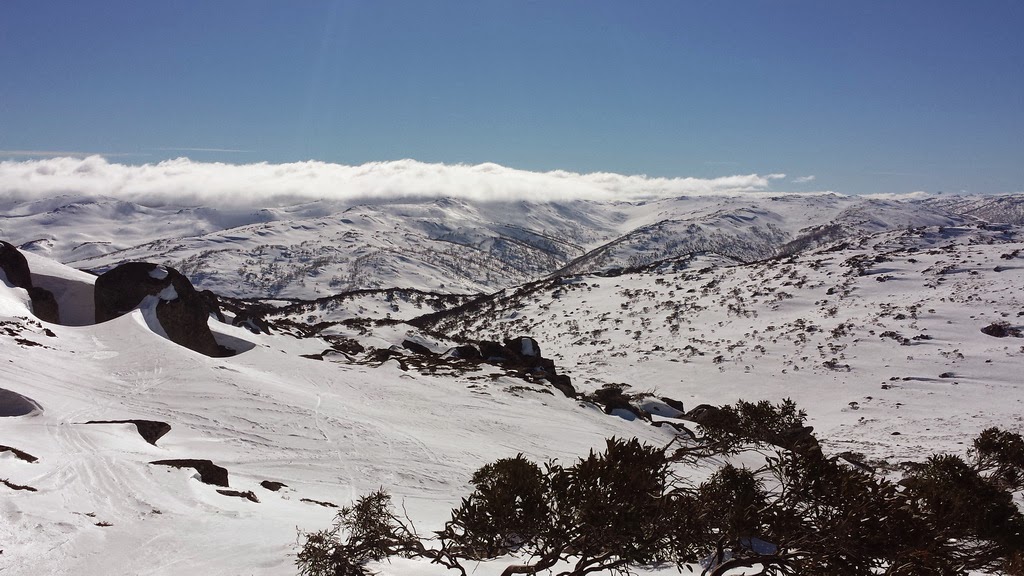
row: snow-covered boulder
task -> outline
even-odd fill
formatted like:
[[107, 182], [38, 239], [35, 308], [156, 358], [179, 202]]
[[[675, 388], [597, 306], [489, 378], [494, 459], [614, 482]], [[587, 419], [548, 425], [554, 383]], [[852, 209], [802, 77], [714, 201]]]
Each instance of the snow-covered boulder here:
[[208, 356], [219, 357], [231, 355], [232, 351], [218, 345], [207, 324], [211, 310], [207, 299], [195, 289], [188, 279], [173, 268], [140, 262], [129, 262], [113, 268], [97, 278], [95, 286], [95, 312], [97, 324], [120, 316], [140, 306], [147, 308], [143, 313], [153, 312], [158, 326], [152, 326], [157, 332], [161, 331], [173, 342]]

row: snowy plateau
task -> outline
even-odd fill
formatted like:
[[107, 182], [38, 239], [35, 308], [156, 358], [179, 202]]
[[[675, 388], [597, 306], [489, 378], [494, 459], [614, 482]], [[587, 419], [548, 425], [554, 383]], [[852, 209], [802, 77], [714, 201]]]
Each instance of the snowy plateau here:
[[[661, 446], [700, 435], [701, 425], [679, 417], [697, 406], [791, 398], [804, 410], [822, 449], [898, 480], [901, 467], [937, 453], [964, 454], [980, 431], [993, 426], [1020, 433], [1024, 402], [1024, 196], [934, 196], [910, 199], [761, 193], [678, 197], [645, 201], [488, 202], [443, 198], [348, 202], [326, 200], [252, 208], [137, 203], [98, 196], [67, 195], [33, 200], [0, 198], [0, 237], [26, 257], [33, 285], [51, 292], [59, 313], [50, 322], [36, 317], [31, 296], [6, 273], [0, 288], [0, 480], [0, 574], [294, 574], [300, 533], [327, 528], [341, 505], [384, 487], [424, 535], [440, 529], [471, 488], [472, 472], [491, 461], [521, 454], [534, 461], [572, 463], [613, 436]], [[215, 340], [234, 355], [207, 356], [175, 343], [160, 322], [160, 306], [186, 297], [176, 283], [112, 320], [96, 323], [94, 288], [100, 275], [130, 261], [153, 263], [147, 282], [170, 282], [175, 270], [220, 306], [207, 322]], [[480, 346], [512, 340], [516, 356], [545, 359], [546, 377], [496, 361]], [[421, 559], [394, 558], [370, 566], [384, 575], [445, 574], [445, 568]], [[226, 471], [221, 486], [210, 484], [201, 464], [169, 466], [153, 462], [205, 460]], [[472, 575], [500, 575], [509, 557], [469, 564]], [[675, 473], [699, 484], [716, 469], [679, 464]], [[730, 458], [736, 465], [761, 466], [767, 451], [750, 450]], [[600, 404], [595, 391], [619, 389], [624, 405]], [[675, 574], [675, 567], [640, 567], [640, 573]], [[483, 362], [466, 357], [466, 345], [476, 346]]]

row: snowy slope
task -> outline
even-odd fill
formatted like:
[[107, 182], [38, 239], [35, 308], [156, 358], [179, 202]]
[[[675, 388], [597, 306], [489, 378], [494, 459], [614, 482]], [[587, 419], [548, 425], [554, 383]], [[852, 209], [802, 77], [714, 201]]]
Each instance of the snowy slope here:
[[[1024, 235], [1016, 226], [935, 226], [866, 235], [787, 257], [740, 265], [717, 254], [704, 253], [658, 262], [638, 271], [550, 279], [510, 288], [478, 301], [407, 289], [353, 293], [311, 302], [268, 300], [269, 318], [316, 324], [323, 337], [298, 338], [283, 333], [259, 334], [210, 320], [219, 341], [243, 353], [229, 358], [208, 358], [178, 346], [157, 334], [143, 309], [99, 325], [90, 324], [92, 276], [30, 252], [33, 280], [56, 294], [63, 325], [45, 325], [31, 318], [26, 292], [0, 285], [0, 387], [38, 409], [0, 419], [0, 442], [39, 458], [30, 464], [9, 451], [0, 452], [0, 478], [35, 491], [0, 488], [0, 566], [5, 574], [292, 574], [297, 530], [327, 527], [335, 511], [313, 501], [344, 504], [379, 486], [393, 492], [422, 532], [437, 529], [467, 490], [470, 474], [484, 463], [520, 452], [533, 459], [572, 461], [610, 436], [633, 436], [660, 446], [672, 439], [668, 430], [610, 415], [485, 364], [469, 369], [419, 368], [399, 346], [407, 339], [441, 353], [462, 339], [532, 335], [579, 390], [589, 391], [612, 382], [681, 399], [688, 406], [791, 397], [807, 411], [826, 452], [861, 451], [872, 463], [919, 460], [936, 451], [959, 452], [977, 431], [993, 425], [1019, 431], [1024, 390], [1018, 382], [1024, 339], [990, 337], [979, 330], [993, 321], [1021, 325]], [[149, 464], [158, 459], [208, 459], [228, 470], [230, 490], [251, 491], [259, 503], [219, 493], [192, 470]], [[131, 424], [86, 424], [90, 421], [130, 419], [166, 422], [172, 430], [151, 446]], [[386, 574], [442, 574], [444, 570], [415, 560], [384, 565]], [[336, 337], [351, 338], [366, 349], [358, 354], [325, 353]], [[305, 233], [283, 218], [269, 223], [290, 239]], [[792, 209], [791, 227], [817, 221], [797, 208]], [[503, 561], [480, 564], [477, 575], [499, 574]], [[856, 221], [839, 201], [831, 220]], [[429, 331], [398, 322], [428, 312], [436, 315], [415, 322]], [[266, 480], [287, 484], [279, 493], [260, 486]], [[710, 470], [679, 471], [697, 482]], [[893, 210], [885, 219], [921, 217]], [[384, 349], [391, 360], [375, 360], [373, 348]], [[662, 215], [646, 212], [648, 224]]]
[[[0, 229], [11, 243], [82, 269], [102, 270], [125, 261], [150, 261], [175, 267], [191, 277], [200, 288], [238, 297], [316, 298], [354, 289], [402, 287], [438, 292], [481, 293], [514, 286], [558, 272], [576, 274], [642, 265], [699, 251], [748, 262], [858, 234], [926, 225], [960, 225], [978, 220], [999, 221], [999, 210], [978, 211], [978, 201], [957, 203], [916, 200], [881, 200], [825, 194], [762, 194], [743, 196], [690, 196], [640, 201], [485, 202], [477, 200], [435, 198], [355, 204], [333, 199], [262, 208], [201, 207], [163, 203], [154, 207], [103, 197], [68, 196], [25, 203], [0, 198]], [[1000, 207], [1010, 217], [1024, 202], [1019, 195], [1003, 198]]]
[[533, 334], [580, 389], [595, 389], [607, 383], [624, 383], [639, 391], [655, 391], [693, 405], [791, 397], [809, 412], [811, 422], [829, 450], [852, 450], [896, 464], [938, 450], [955, 451], [961, 443], [989, 425], [1020, 427], [1024, 396], [1018, 373], [1024, 359], [1024, 339], [990, 337], [979, 330], [995, 321], [1021, 325], [1024, 308], [1024, 234], [1016, 227], [962, 228], [929, 228], [883, 233], [793, 257], [740, 266], [679, 269], [668, 266], [610, 277], [578, 276], [540, 282], [416, 322], [438, 333], [485, 339], [507, 334]]
[[[328, 347], [322, 340], [260, 335], [211, 321], [218, 338], [238, 348], [241, 340], [252, 347], [234, 358], [208, 358], [178, 346], [150, 331], [141, 310], [96, 326], [44, 326], [30, 317], [22, 290], [0, 286], [0, 380], [2, 387], [33, 400], [42, 410], [24, 416], [0, 417], [0, 442], [39, 458], [32, 464], [0, 451], [0, 477], [38, 491], [14, 491], [0, 485], [0, 544], [4, 574], [176, 574], [197, 571], [214, 574], [292, 574], [297, 528], [312, 530], [327, 526], [335, 510], [302, 499], [347, 504], [355, 496], [383, 486], [400, 498], [422, 529], [436, 528], [465, 492], [471, 471], [495, 458], [523, 453], [538, 460], [576, 458], [611, 435], [636, 436], [657, 444], [668, 441], [667, 431], [607, 416], [561, 396], [523, 392], [513, 395], [503, 390], [515, 382], [501, 375], [433, 376], [401, 370], [393, 360], [378, 366], [339, 364], [300, 357]], [[217, 487], [199, 482], [194, 471], [147, 464], [158, 459], [205, 458], [228, 469], [231, 490], [253, 491], [260, 503], [216, 493]], [[171, 431], [154, 445], [144, 442], [132, 424], [85, 424], [92, 420], [153, 419], [171, 424]], [[78, 282], [80, 273], [50, 263], [47, 273]], [[285, 483], [288, 487], [274, 493], [259, 486], [264, 479]], [[439, 573], [413, 563], [413, 572]]]

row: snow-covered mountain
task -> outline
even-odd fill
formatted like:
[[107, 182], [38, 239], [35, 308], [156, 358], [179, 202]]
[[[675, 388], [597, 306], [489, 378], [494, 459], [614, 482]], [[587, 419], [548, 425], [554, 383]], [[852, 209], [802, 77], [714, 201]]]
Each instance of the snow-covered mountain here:
[[1014, 219], [1024, 200], [1017, 196], [1001, 198], [996, 209], [990, 200], [938, 201], [865, 199], [831, 194], [791, 195], [691, 196], [636, 202], [583, 201], [551, 202], [486, 202], [443, 198], [354, 204], [325, 200], [264, 209], [210, 208], [169, 205], [150, 206], [109, 198], [64, 197], [25, 203], [5, 203], [0, 229], [13, 244], [82, 269], [103, 270], [125, 261], [150, 261], [178, 268], [202, 288], [237, 297], [316, 298], [348, 290], [399, 287], [438, 292], [486, 293], [556, 274], [576, 274], [639, 266], [696, 252], [715, 254], [730, 261], [750, 262], [859, 234], [927, 225], [958, 226], [979, 220], [1001, 222], [1000, 213]]
[[[319, 201], [259, 210], [148, 206], [110, 199], [63, 198], [5, 205], [0, 230], [26, 255], [33, 282], [50, 293], [61, 310], [57, 324], [33, 316], [33, 296], [4, 275], [0, 284], [0, 480], [0, 572], [7, 574], [293, 574], [297, 531], [326, 528], [339, 506], [381, 486], [391, 492], [423, 533], [438, 529], [467, 492], [469, 476], [484, 463], [521, 453], [533, 460], [572, 462], [611, 436], [636, 437], [654, 446], [679, 441], [675, 427], [657, 427], [630, 412], [600, 405], [591, 393], [610, 385], [652, 394], [641, 400], [650, 420], [681, 422], [671, 407], [792, 398], [805, 410], [826, 453], [852, 453], [884, 474], [936, 452], [961, 453], [974, 435], [990, 425], [1020, 431], [1024, 388], [1019, 385], [1024, 274], [1024, 231], [1012, 219], [1021, 197], [895, 201], [823, 195], [753, 197], [694, 196], [641, 202], [485, 203], [447, 199], [351, 205]], [[214, 338], [238, 354], [213, 358], [173, 343], [153, 309], [181, 294], [163, 291], [118, 318], [95, 324], [94, 271], [139, 259], [179, 269], [200, 288], [218, 293], [222, 316], [208, 319]], [[399, 576], [446, 573], [423, 560], [398, 559], [378, 569]], [[225, 468], [228, 486], [211, 485], [190, 459]], [[714, 466], [679, 466], [675, 473], [700, 483]], [[499, 574], [508, 562], [499, 560], [477, 564], [475, 574]], [[731, 461], [756, 468], [764, 454], [740, 454]], [[492, 360], [501, 353], [530, 363], [529, 368]], [[165, 433], [150, 442], [141, 433], [149, 427]]]

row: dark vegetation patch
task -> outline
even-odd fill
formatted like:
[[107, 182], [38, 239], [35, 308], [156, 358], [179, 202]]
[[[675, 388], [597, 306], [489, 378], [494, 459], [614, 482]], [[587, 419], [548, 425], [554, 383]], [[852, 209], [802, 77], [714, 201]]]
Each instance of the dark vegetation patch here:
[[[409, 519], [395, 511], [386, 489], [375, 491], [340, 509], [331, 528], [301, 535], [296, 562], [302, 576], [370, 575], [367, 563], [397, 556], [426, 559], [466, 576], [470, 564], [515, 553], [526, 562], [507, 566], [502, 574], [533, 574], [564, 566], [558, 576], [582, 576], [597, 572], [629, 574], [634, 567], [677, 566], [703, 562], [706, 574], [720, 576], [736, 569], [756, 567], [762, 576], [891, 575], [963, 575], [979, 571], [1024, 575], [1024, 515], [1016, 508], [1012, 493], [1024, 489], [1024, 438], [992, 427], [978, 436], [967, 456], [937, 455], [906, 472], [898, 484], [871, 473], [865, 465], [848, 465], [851, 458], [825, 457], [820, 450], [780, 450], [756, 470], [724, 465], [698, 485], [673, 473], [670, 447], [649, 447], [636, 440], [609, 439], [605, 448], [567, 466], [554, 461], [538, 464], [519, 456], [497, 460], [478, 469], [470, 480], [473, 490], [452, 512], [443, 529], [426, 538], [417, 533]], [[786, 401], [781, 405], [745, 403], [732, 407], [741, 434], [778, 439], [803, 413]], [[704, 451], [690, 449], [686, 457], [691, 465], [724, 454], [709, 448], [724, 445], [719, 439], [707, 438]]]

